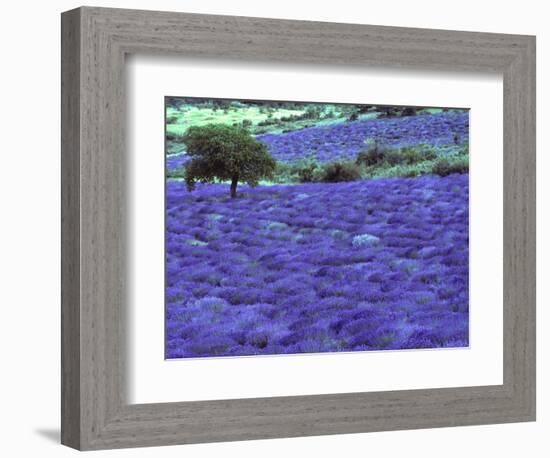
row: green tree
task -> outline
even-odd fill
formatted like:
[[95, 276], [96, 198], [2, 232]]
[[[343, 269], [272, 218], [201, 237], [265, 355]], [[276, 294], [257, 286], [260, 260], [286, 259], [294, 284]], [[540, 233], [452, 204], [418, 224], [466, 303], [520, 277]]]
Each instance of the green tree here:
[[261, 178], [270, 178], [275, 168], [276, 162], [269, 153], [265, 144], [258, 141], [244, 128], [219, 124], [209, 124], [211, 125], [189, 127], [182, 138], [192, 159], [186, 164], [185, 173], [185, 178], [188, 190], [192, 191], [195, 187], [196, 182], [208, 183], [216, 180], [225, 181], [231, 181], [230, 194], [232, 198], [236, 197], [236, 193], [238, 182], [244, 182], [251, 186], [256, 186]]

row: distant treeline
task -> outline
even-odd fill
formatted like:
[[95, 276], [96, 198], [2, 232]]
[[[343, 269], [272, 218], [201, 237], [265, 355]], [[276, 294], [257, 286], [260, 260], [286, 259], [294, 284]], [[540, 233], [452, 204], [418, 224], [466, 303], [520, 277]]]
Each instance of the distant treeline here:
[[[224, 109], [244, 107], [255, 107], [267, 109], [305, 110], [321, 112], [330, 107], [339, 111], [349, 113], [351, 117], [374, 112], [381, 113], [381, 117], [397, 117], [414, 115], [419, 111], [429, 107], [385, 105], [359, 104], [337, 104], [314, 102], [278, 101], [252, 100], [240, 100], [185, 97], [167, 97], [166, 101], [167, 105], [179, 110], [186, 105], [191, 105], [196, 107], [216, 109]], [[442, 108], [444, 112], [450, 110], [450, 108]]]

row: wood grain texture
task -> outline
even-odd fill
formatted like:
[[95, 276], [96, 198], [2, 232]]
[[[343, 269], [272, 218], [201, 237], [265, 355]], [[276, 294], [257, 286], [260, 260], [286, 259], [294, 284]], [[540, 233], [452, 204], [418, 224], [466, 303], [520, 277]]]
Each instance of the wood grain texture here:
[[63, 443], [76, 448], [80, 447], [80, 338], [80, 313], [79, 248], [80, 232], [79, 193], [80, 170], [79, 163], [80, 135], [80, 15], [76, 10], [65, 14], [62, 22], [61, 39], [61, 88], [62, 98], [61, 103], [62, 119], [61, 142], [61, 178], [62, 182], [61, 207], [62, 218], [61, 225], [61, 255], [62, 259], [61, 282], [62, 319], [61, 334], [61, 357], [62, 361], [61, 388], [62, 411], [61, 438]]
[[[62, 267], [62, 391], [63, 443], [81, 450], [421, 428], [534, 420], [535, 409], [535, 38], [526, 36], [250, 18], [83, 7], [62, 15], [62, 144]], [[130, 53], [174, 54], [178, 56], [321, 65], [375, 66], [500, 72], [504, 75], [504, 385], [491, 386], [176, 403], [129, 405], [126, 398], [125, 342], [127, 301], [126, 200], [126, 178], [124, 57]]]

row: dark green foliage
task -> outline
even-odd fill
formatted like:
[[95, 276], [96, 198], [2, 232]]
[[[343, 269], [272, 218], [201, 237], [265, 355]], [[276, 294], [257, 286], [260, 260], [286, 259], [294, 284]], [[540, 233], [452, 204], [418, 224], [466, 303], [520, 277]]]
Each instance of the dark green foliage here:
[[305, 111], [301, 114], [290, 115], [281, 117], [280, 120], [282, 123], [293, 122], [304, 120], [316, 120], [320, 119], [322, 111], [322, 106], [318, 105], [308, 105]]
[[383, 106], [378, 108], [381, 112], [380, 118], [389, 118], [399, 116], [399, 114], [397, 111], [396, 107], [390, 106]]
[[369, 113], [370, 112], [377, 111], [377, 107], [372, 105], [358, 105], [358, 112], [361, 114]]
[[368, 150], [359, 152], [356, 158], [357, 165], [364, 165], [368, 167], [376, 166], [378, 167], [400, 165], [411, 165], [430, 160], [436, 159], [437, 155], [435, 151], [430, 147], [426, 145], [419, 145], [400, 148], [388, 148], [380, 145], [376, 142], [370, 141]]
[[437, 154], [430, 146], [426, 145], [419, 145], [415, 146], [411, 146], [398, 149], [401, 157], [401, 163], [410, 165], [418, 163], [424, 161], [429, 160], [433, 160], [437, 158]]
[[299, 163], [294, 166], [294, 170], [297, 175], [299, 180], [301, 183], [314, 182], [318, 180], [321, 169], [320, 165], [315, 161], [311, 160], [307, 160]]
[[432, 173], [441, 176], [446, 176], [457, 173], [460, 174], [468, 173], [469, 169], [469, 163], [467, 157], [459, 157], [452, 160], [446, 158], [442, 158], [437, 161], [434, 165], [432, 169]]
[[230, 100], [218, 99], [220, 100], [213, 99], [212, 101], [214, 110], [215, 109], [223, 109], [224, 111], [229, 109], [230, 107], [231, 109], [231, 102]]
[[296, 177], [292, 176], [292, 165], [285, 162], [276, 161], [276, 167], [273, 174], [273, 181], [276, 183], [290, 183], [298, 181]]
[[334, 182], [353, 181], [362, 179], [361, 167], [353, 162], [347, 161], [337, 161], [324, 164], [320, 164], [313, 159], [308, 159], [292, 164], [287, 164], [280, 162], [277, 163], [274, 180], [279, 183], [299, 183]]
[[376, 108], [381, 112], [380, 117], [383, 118], [389, 118], [398, 117], [413, 116], [417, 114], [417, 107], [406, 107], [384, 106], [380, 106]]
[[404, 107], [401, 113], [401, 116], [413, 116], [417, 114], [417, 109], [414, 107]]
[[414, 168], [407, 170], [401, 175], [404, 177], [409, 178], [413, 178], [417, 176], [419, 176], [419, 172], [415, 169]]
[[272, 125], [277, 124], [277, 120], [272, 118], [272, 114], [269, 118], [262, 121], [258, 122], [257, 126], [268, 126]]
[[305, 119], [319, 119], [322, 108], [320, 105], [309, 105], [306, 110], [302, 117]]
[[361, 179], [361, 172], [359, 166], [352, 162], [342, 161], [338, 161], [324, 165], [320, 181], [330, 183], [348, 181], [353, 181]]
[[316, 181], [315, 180], [316, 169], [317, 170], [314, 164], [308, 164], [298, 170], [298, 173], [299, 181], [303, 183]]
[[379, 163], [382, 159], [382, 155], [373, 150], [369, 150], [367, 151], [361, 151], [357, 154], [356, 161], [357, 165], [362, 164], [369, 166]]
[[358, 118], [358, 113], [356, 112], [354, 112], [350, 114], [347, 120], [351, 122], [354, 121], [356, 121]]
[[387, 163], [386, 164], [391, 166], [396, 165], [403, 163], [404, 163], [404, 158], [397, 149], [389, 149], [384, 151], [383, 158], [383, 162]]
[[274, 182], [281, 183], [306, 183], [319, 182], [323, 171], [322, 165], [313, 159], [306, 159], [293, 163], [278, 162], [273, 176]]
[[458, 152], [458, 155], [464, 156], [468, 156], [469, 152], [469, 143], [467, 142], [461, 146]]
[[308, 119], [308, 118], [305, 113], [301, 115], [294, 115], [284, 116], [280, 117], [278, 121], [285, 123], [286, 122], [291, 122], [303, 119]]
[[175, 109], [181, 109], [185, 106], [185, 102], [186, 103], [184, 99], [179, 97], [167, 97], [166, 100], [166, 105], [169, 106], [173, 107]]
[[367, 150], [359, 152], [356, 158], [356, 163], [359, 165], [372, 166], [384, 162], [384, 159], [386, 151], [385, 147], [374, 140], [366, 140], [367, 146]]
[[182, 139], [187, 148], [187, 153], [192, 159], [185, 166], [185, 179], [189, 191], [193, 191], [196, 182], [231, 181], [230, 195], [236, 198], [236, 190], [238, 182], [244, 182], [251, 186], [257, 185], [260, 179], [271, 177], [276, 165], [275, 161], [268, 152], [266, 145], [253, 138], [246, 129], [219, 124], [212, 124], [204, 126], [195, 126], [188, 129]]

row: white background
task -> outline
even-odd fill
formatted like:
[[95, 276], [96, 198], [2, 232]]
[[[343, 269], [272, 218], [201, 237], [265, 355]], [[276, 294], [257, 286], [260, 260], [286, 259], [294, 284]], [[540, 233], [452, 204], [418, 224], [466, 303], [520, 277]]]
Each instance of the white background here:
[[[214, 62], [205, 60], [134, 56], [127, 61], [128, 115], [130, 198], [130, 307], [130, 403], [166, 402], [428, 388], [502, 384], [502, 299], [503, 281], [502, 238], [503, 227], [502, 205], [502, 76], [494, 74], [456, 73], [374, 69], [351, 70], [347, 68], [287, 65], [270, 66], [230, 61]], [[258, 357], [184, 359], [164, 361], [164, 116], [164, 95], [188, 95], [207, 96], [243, 99], [294, 100], [462, 107], [470, 107], [470, 348], [262, 356]]]
[[[60, 298], [59, 185], [59, 12], [79, 5], [70, 1], [39, 2], [30, 1], [4, 4], [1, 20], [2, 72], [1, 122], [2, 162], [0, 185], [2, 220], [0, 239], [1, 297], [0, 345], [3, 361], [0, 394], [2, 438], [0, 449], [5, 456], [71, 456], [77, 453], [58, 445], [59, 405], [59, 302]], [[550, 55], [549, 50], [550, 35], [543, 2], [533, 0], [488, 2], [466, 0], [450, 3], [431, 1], [358, 2], [351, 0], [332, 2], [281, 0], [274, 2], [210, 0], [97, 1], [96, 5], [195, 12], [440, 28], [495, 32], [536, 34], [538, 51], [538, 248], [538, 419], [536, 423], [482, 426], [232, 443], [100, 452], [98, 456], [127, 456], [248, 457], [312, 456], [327, 457], [354, 455], [425, 457], [459, 457], [485, 455], [504, 457], [547, 457], [550, 403], [547, 391], [549, 370], [548, 349], [549, 317], [543, 306], [550, 301], [548, 285], [548, 239], [542, 235], [550, 230], [548, 211], [543, 209], [550, 185], [546, 178], [550, 170], [546, 152], [550, 146], [543, 128], [549, 124], [550, 97], [544, 82], [549, 80]]]

